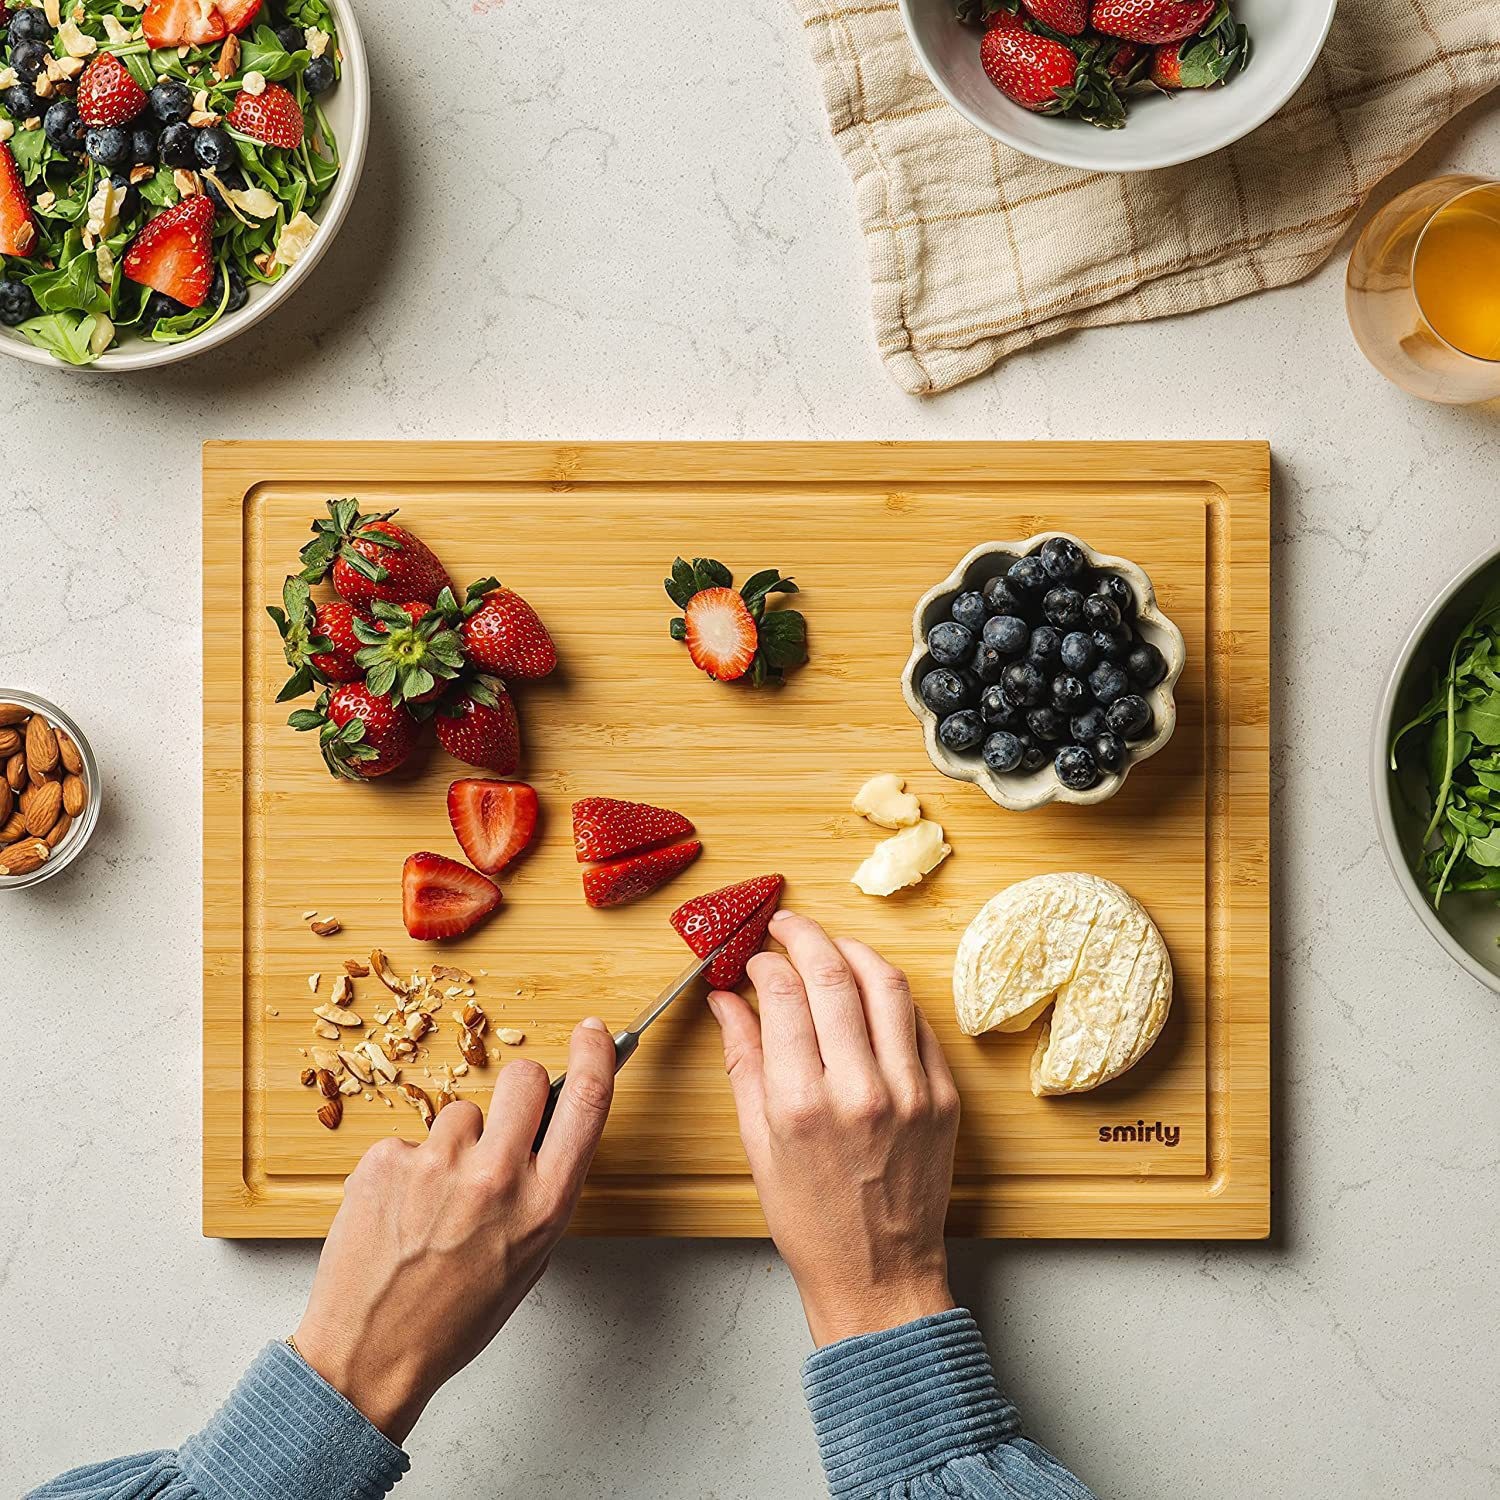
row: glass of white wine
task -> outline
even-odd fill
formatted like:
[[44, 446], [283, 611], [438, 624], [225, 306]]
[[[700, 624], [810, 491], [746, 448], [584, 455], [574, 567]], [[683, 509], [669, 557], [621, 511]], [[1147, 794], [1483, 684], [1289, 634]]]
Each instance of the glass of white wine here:
[[1500, 182], [1482, 177], [1453, 175], [1426, 182], [1397, 197], [1369, 222], [1354, 250], [1347, 270], [1346, 299], [1349, 321], [1360, 348], [1376, 368], [1408, 392], [1436, 403], [1471, 404], [1500, 398]]

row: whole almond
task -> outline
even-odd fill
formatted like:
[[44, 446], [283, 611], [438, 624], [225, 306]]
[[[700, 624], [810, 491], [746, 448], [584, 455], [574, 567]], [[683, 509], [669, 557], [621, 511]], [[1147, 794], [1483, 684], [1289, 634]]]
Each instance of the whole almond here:
[[18, 876], [28, 874], [40, 868], [51, 852], [40, 838], [32, 838], [13, 845], [0, 854], [0, 875]]
[[[0, 845], [15, 843], [24, 837], [26, 832], [24, 816], [16, 809], [0, 827]], [[10, 791], [7, 785], [6, 790]]]
[[82, 775], [84, 768], [82, 758], [76, 745], [65, 731], [58, 729], [56, 734], [61, 762], [66, 771], [74, 775]]
[[31, 710], [19, 704], [8, 702], [0, 702], [0, 726], [10, 726], [20, 724], [24, 724], [31, 715]]
[[35, 714], [27, 721], [25, 735], [25, 748], [28, 770], [33, 774], [49, 772], [59, 763], [59, 746], [56, 734], [51, 724], [40, 714]]
[[56, 850], [71, 829], [73, 819], [66, 814], [62, 814], [57, 820], [51, 829], [44, 837], [44, 841], [50, 849]]
[[22, 734], [17, 728], [13, 727], [0, 728], [0, 758], [6, 759], [22, 746]]
[[29, 804], [24, 813], [28, 832], [39, 837], [47, 834], [58, 820], [62, 807], [62, 788], [59, 782], [48, 782], [36, 788], [28, 788]]
[[343, 1112], [343, 1099], [336, 1094], [333, 1098], [327, 1099], [317, 1111], [317, 1119], [329, 1130], [337, 1129], [341, 1121]]
[[27, 763], [24, 751], [17, 751], [7, 760], [5, 770], [5, 779], [13, 792], [20, 792], [27, 782]]
[[331, 1099], [337, 1097], [339, 1088], [337, 1080], [333, 1072], [325, 1068], [318, 1068], [315, 1073], [315, 1079], [320, 1093], [326, 1098]]
[[5, 825], [9, 820], [15, 804], [15, 795], [7, 782], [0, 780], [0, 826]]
[[84, 811], [88, 800], [87, 788], [82, 778], [76, 774], [68, 774], [62, 782], [62, 799], [65, 812], [71, 817], [77, 817]]

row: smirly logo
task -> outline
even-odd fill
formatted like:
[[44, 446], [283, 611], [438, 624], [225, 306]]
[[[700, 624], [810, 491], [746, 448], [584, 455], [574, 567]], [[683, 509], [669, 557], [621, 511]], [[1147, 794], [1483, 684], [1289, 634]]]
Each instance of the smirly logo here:
[[1098, 1128], [1098, 1140], [1104, 1144], [1160, 1142], [1169, 1148], [1177, 1148], [1181, 1137], [1180, 1126], [1168, 1125], [1160, 1121], [1149, 1123], [1139, 1120], [1133, 1124], [1103, 1125]]

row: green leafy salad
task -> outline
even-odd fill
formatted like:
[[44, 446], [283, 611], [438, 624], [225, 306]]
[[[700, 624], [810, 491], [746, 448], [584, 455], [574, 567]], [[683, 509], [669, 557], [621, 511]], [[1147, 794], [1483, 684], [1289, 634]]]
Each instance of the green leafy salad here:
[[169, 344], [193, 338], [244, 306], [254, 284], [273, 285], [296, 262], [317, 230], [316, 214], [340, 171], [339, 146], [321, 103], [343, 66], [327, 0], [57, 0], [11, 9], [0, 0], [0, 322], [69, 365], [85, 365], [131, 338]]
[[1436, 908], [1448, 891], [1500, 891], [1500, 592], [1491, 593], [1454, 642], [1445, 664], [1438, 671], [1431, 696], [1419, 712], [1394, 735], [1389, 752], [1392, 771], [1403, 761], [1424, 778], [1426, 797], [1422, 810], [1428, 818], [1417, 870]]

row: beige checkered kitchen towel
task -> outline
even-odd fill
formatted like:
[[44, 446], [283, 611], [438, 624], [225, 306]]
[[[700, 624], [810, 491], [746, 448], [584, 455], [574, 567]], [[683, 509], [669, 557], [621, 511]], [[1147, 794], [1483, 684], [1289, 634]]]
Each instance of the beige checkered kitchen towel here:
[[1011, 151], [971, 127], [934, 91], [907, 41], [896, 0], [796, 0], [820, 71], [832, 133], [845, 155], [869, 252], [878, 348], [897, 382], [914, 394], [936, 393], [977, 375], [1020, 348], [1065, 331], [1192, 311], [1297, 280], [1324, 262], [1373, 186], [1460, 110], [1500, 82], [1500, 0], [1342, 0], [1328, 46], [1308, 82], [1276, 118], [1236, 146], [1198, 163], [1148, 174], [1101, 175], [1048, 165]]

